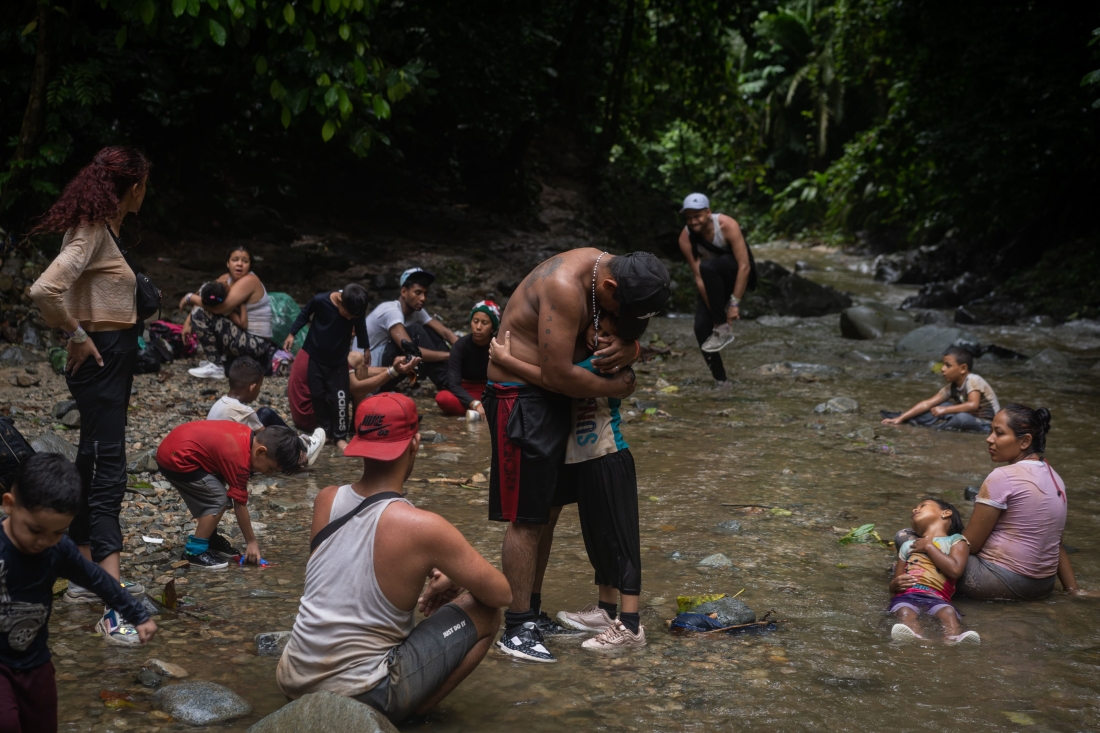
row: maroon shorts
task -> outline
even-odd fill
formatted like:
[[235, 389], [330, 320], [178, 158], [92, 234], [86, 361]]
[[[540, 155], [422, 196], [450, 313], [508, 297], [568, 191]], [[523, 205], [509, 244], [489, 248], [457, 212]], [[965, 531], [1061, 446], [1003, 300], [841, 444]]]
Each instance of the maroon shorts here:
[[0, 663], [0, 731], [7, 733], [55, 733], [57, 729], [57, 695], [55, 669], [51, 661], [27, 670], [14, 670]]
[[489, 520], [534, 524], [548, 524], [567, 444], [572, 426], [571, 402], [568, 398], [532, 385], [505, 385], [489, 383], [482, 398], [491, 437], [492, 453], [489, 505]]

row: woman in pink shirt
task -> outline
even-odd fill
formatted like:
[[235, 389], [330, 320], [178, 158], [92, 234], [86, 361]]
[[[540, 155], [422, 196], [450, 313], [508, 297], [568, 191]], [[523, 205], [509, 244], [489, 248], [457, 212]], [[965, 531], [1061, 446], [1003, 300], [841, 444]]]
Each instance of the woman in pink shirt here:
[[1008, 464], [994, 470], [985, 480], [976, 499], [973, 513], [963, 533], [970, 545], [970, 559], [958, 584], [958, 592], [976, 599], [1038, 600], [1053, 593], [1056, 576], [1066, 591], [1079, 592], [1069, 560], [1062, 543], [1067, 510], [1066, 485], [1042, 456], [1050, 423], [1050, 412], [1044, 408], [1034, 409], [1018, 404], [1009, 404], [995, 415], [987, 442], [992, 462]]

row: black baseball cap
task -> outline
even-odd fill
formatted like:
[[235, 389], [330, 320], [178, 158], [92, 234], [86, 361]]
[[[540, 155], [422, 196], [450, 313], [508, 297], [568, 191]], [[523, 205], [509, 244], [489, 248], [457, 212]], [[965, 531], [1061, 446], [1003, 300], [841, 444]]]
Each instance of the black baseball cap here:
[[616, 256], [609, 264], [609, 269], [617, 284], [616, 298], [621, 306], [616, 320], [619, 337], [630, 340], [639, 338], [644, 332], [651, 317], [657, 315], [666, 305], [671, 295], [670, 276], [666, 267], [650, 252], [636, 252], [625, 255]]

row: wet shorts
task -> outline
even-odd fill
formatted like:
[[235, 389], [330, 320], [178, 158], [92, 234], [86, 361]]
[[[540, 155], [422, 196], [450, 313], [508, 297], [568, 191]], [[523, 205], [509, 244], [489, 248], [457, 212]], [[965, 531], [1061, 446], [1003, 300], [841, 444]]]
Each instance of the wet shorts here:
[[934, 615], [944, 608], [950, 608], [959, 617], [958, 612], [950, 602], [944, 600], [940, 597], [929, 593], [914, 592], [895, 595], [891, 600], [887, 610], [891, 613], [895, 613], [901, 608], [908, 608], [918, 615], [923, 614]]
[[541, 525], [548, 523], [571, 429], [572, 412], [570, 399], [532, 385], [504, 385], [492, 383], [486, 387], [483, 399], [492, 445], [489, 508], [489, 520]]
[[983, 559], [980, 555], [970, 555], [962, 577], [957, 582], [957, 592], [977, 600], [1038, 600], [1048, 597], [1054, 591], [1056, 575], [1045, 578], [1033, 578], [1015, 573], [1001, 566]]
[[478, 640], [478, 633], [474, 623], [459, 606], [449, 602], [415, 627], [405, 641], [391, 650], [387, 661], [389, 672], [374, 688], [354, 698], [377, 709], [395, 723], [399, 723], [409, 717], [435, 693], [459, 666]]
[[192, 515], [196, 519], [206, 516], [217, 514], [230, 506], [230, 501], [225, 484], [216, 476], [201, 470], [188, 473], [178, 473], [158, 466], [160, 472], [180, 494]]

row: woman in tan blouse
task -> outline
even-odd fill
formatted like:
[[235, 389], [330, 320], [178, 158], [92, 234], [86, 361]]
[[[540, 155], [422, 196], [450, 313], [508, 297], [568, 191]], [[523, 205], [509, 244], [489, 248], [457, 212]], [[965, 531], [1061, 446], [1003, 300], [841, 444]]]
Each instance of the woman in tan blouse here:
[[[140, 334], [144, 328], [136, 313], [136, 277], [117, 241], [124, 217], [139, 211], [144, 198], [151, 164], [141, 152], [128, 147], [108, 147], [97, 153], [92, 163], [80, 171], [35, 228], [34, 233], [63, 233], [61, 251], [29, 291], [48, 325], [69, 332], [66, 380], [81, 415], [80, 440], [76, 465], [82, 477], [84, 504], [69, 528], [70, 535], [83, 554], [119, 580], [120, 576], [119, 554], [123, 546], [119, 515], [126, 485], [125, 427]], [[140, 643], [134, 626], [124, 623], [113, 609], [106, 608], [97, 628], [108, 642], [128, 646]], [[96, 602], [93, 592], [70, 584], [64, 600], [72, 602]], [[136, 583], [121, 583], [135, 595], [145, 590]]]

